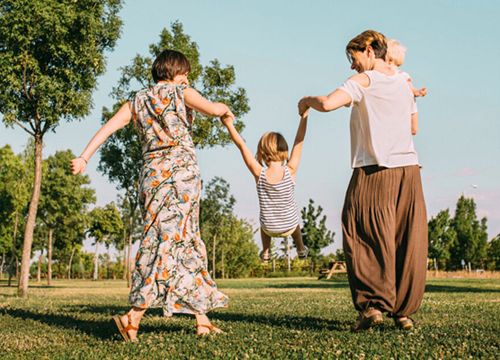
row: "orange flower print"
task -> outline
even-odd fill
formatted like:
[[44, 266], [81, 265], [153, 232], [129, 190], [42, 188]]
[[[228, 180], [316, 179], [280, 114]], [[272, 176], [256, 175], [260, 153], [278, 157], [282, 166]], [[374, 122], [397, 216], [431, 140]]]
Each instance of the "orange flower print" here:
[[150, 285], [152, 282], [152, 280], [149, 276], [147, 279], [146, 277], [145, 283], [146, 285]]
[[139, 252], [137, 252], [135, 259], [137, 261], [140, 259], [141, 255], [141, 253]]
[[184, 202], [188, 202], [190, 198], [189, 199], [189, 195], [185, 193], [184, 195], [183, 193], [183, 200]]
[[152, 97], [151, 102], [153, 105], [157, 103], [156, 99], [154, 97], [153, 99]]
[[162, 236], [163, 241], [168, 241], [169, 237], [168, 234], [164, 233]]
[[163, 105], [168, 105], [170, 103], [170, 99], [168, 98], [163, 98], [165, 99], [161, 99], [163, 100], [161, 101]]
[[161, 174], [162, 178], [167, 179], [165, 178], [169, 178], [171, 176], [171, 172], [167, 170], [162, 170]]
[[162, 110], [162, 109], [158, 107], [157, 106], [154, 110], [156, 114], [161, 114]]
[[151, 170], [150, 177], [152, 177], [156, 176], [157, 173], [156, 170], [153, 170], [152, 172]]
[[157, 274], [156, 272], [154, 276], [156, 281], [158, 278], [158, 273]]
[[205, 270], [202, 270], [201, 273], [202, 276], [206, 277], [208, 274], [209, 273]]
[[202, 285], [202, 281], [198, 276], [195, 280], [195, 282], [197, 286], [201, 286]]
[[174, 238], [174, 239], [176, 242], [180, 241], [180, 234], [179, 233], [175, 233]]
[[153, 123], [153, 119], [152, 118], [148, 118], [146, 121], [146, 122], [148, 125], [152, 125]]
[[[168, 270], [163, 270], [162, 273], [162, 277], [163, 279], [167, 279], [169, 274]], [[170, 287], [173, 289], [173, 286]]]
[[178, 310], [182, 308], [182, 305], [178, 303], [175, 303], [174, 306], [174, 308]]
[[187, 230], [185, 226], [183, 229], [182, 235], [183, 233], [183, 237], [186, 237], [187, 235]]
[[161, 146], [165, 143], [161, 140], [158, 140], [157, 142], [157, 146]]
[[154, 187], [157, 187], [160, 183], [161, 182], [157, 180], [153, 180], [155, 181], [152, 181], [151, 185]]

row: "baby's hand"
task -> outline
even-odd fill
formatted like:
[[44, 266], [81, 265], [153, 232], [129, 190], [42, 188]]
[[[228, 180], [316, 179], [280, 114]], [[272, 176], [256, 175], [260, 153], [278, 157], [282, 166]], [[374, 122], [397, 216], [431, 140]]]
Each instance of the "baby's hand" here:
[[412, 89], [413, 93], [415, 97], [422, 97], [426, 96], [427, 92], [427, 90], [424, 86], [424, 88], [418, 89]]
[[86, 160], [81, 157], [79, 157], [72, 160], [71, 161], [71, 168], [73, 175], [76, 175], [85, 171], [87, 163]]

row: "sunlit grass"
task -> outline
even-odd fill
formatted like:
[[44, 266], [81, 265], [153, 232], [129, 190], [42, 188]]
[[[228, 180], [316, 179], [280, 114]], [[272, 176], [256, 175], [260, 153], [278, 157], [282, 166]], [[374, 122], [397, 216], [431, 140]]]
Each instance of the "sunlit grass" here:
[[416, 316], [417, 328], [409, 332], [398, 331], [389, 319], [380, 328], [361, 333], [351, 333], [349, 329], [356, 316], [352, 306], [348, 286], [346, 280], [319, 281], [314, 278], [279, 279], [226, 280], [218, 282], [220, 288], [231, 297], [230, 308], [211, 313], [211, 319], [227, 333], [217, 336], [201, 339], [195, 336], [194, 321], [190, 316], [163, 317], [160, 310], [150, 310], [141, 324], [139, 344], [123, 343], [110, 319], [111, 315], [127, 311], [127, 290], [124, 282], [56, 281], [54, 287], [32, 285], [29, 300], [15, 298], [15, 288], [7, 288], [5, 282], [0, 283], [0, 358], [47, 358], [54, 359], [77, 358], [169, 359], [232, 358], [418, 358], [497, 358], [500, 350], [500, 279], [433, 279], [429, 281], [421, 311]]

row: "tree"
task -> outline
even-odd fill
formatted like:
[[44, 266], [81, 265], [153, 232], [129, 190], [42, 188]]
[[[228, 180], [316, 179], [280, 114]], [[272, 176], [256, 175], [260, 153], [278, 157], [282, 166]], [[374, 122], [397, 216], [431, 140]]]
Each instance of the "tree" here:
[[452, 225], [456, 233], [456, 246], [451, 248], [451, 256], [453, 268], [457, 269], [461, 267], [461, 261], [464, 260], [466, 264], [470, 264], [474, 267], [484, 267], [486, 259], [487, 243], [487, 221], [486, 216], [479, 221], [476, 214], [476, 205], [474, 199], [470, 198], [466, 198], [462, 195], [457, 202], [455, 213], [452, 223]]
[[457, 235], [453, 226], [453, 222], [450, 216], [448, 209], [440, 211], [435, 217], [432, 217], [428, 224], [429, 252], [429, 258], [433, 259], [435, 269], [438, 270], [440, 266], [443, 270], [449, 268], [449, 263], [451, 259], [451, 249], [457, 244]]
[[[103, 108], [102, 123], [108, 121], [124, 102], [132, 97], [138, 90], [152, 85], [151, 68], [154, 59], [163, 50], [167, 48], [180, 51], [186, 55], [191, 65], [191, 71], [189, 77], [191, 84], [199, 89], [202, 94], [214, 101], [221, 101], [227, 103], [239, 119], [250, 110], [245, 90], [241, 88], [234, 89], [235, 79], [235, 72], [232, 66], [222, 67], [218, 60], [212, 60], [208, 66], [202, 66], [199, 61], [198, 45], [185, 33], [181, 22], [173, 22], [170, 32], [167, 28], [162, 30], [158, 43], [150, 45], [149, 55], [135, 55], [130, 64], [121, 68], [121, 76], [111, 95], [116, 102], [111, 110]], [[135, 224], [139, 218], [138, 203], [138, 190], [139, 174], [142, 162], [142, 146], [136, 127], [129, 126], [112, 135], [102, 147], [100, 153], [100, 160], [98, 170], [104, 174], [124, 192], [124, 196], [128, 209], [121, 214], [128, 214], [124, 220], [128, 242], [128, 250], [132, 245], [132, 241]], [[198, 148], [229, 144], [230, 140], [219, 121], [204, 116], [200, 114], [194, 122], [193, 139]], [[126, 262], [127, 279], [130, 285], [130, 250]], [[243, 128], [243, 123], [238, 119], [235, 124], [240, 132]]]
[[234, 197], [230, 193], [230, 187], [225, 179], [218, 177], [214, 177], [209, 183], [204, 192], [204, 196], [201, 201], [200, 220], [202, 239], [204, 239], [207, 247], [207, 253], [211, 259], [212, 275], [215, 279], [217, 268], [217, 245], [223, 232], [228, 224], [228, 221], [232, 215], [234, 207], [235, 201]]
[[316, 209], [313, 200], [309, 198], [309, 202], [308, 206], [303, 208], [301, 212], [303, 224], [302, 231], [304, 244], [309, 248], [309, 255], [312, 265], [312, 272], [314, 272], [316, 267], [316, 263], [320, 256], [323, 248], [334, 242], [334, 237], [335, 233], [327, 229], [326, 224], [326, 214], [321, 217], [323, 209], [320, 205]]
[[500, 235], [499, 233], [496, 237], [491, 240], [488, 244], [487, 255], [488, 253], [488, 269], [491, 270], [500, 270]]
[[[38, 211], [40, 220], [43, 222], [47, 229], [47, 252], [48, 270], [47, 277], [48, 285], [51, 285], [52, 273], [52, 265], [53, 245], [58, 232], [61, 234], [59, 249], [70, 248], [74, 247], [74, 242], [78, 240], [82, 241], [85, 228], [85, 215], [87, 211], [87, 207], [95, 202], [95, 191], [85, 185], [90, 185], [90, 178], [86, 175], [73, 175], [68, 165], [75, 156], [70, 150], [57, 152], [44, 161], [44, 181], [41, 188], [42, 192]], [[64, 238], [66, 242], [62, 241]]]
[[94, 238], [95, 251], [94, 260], [94, 271], [93, 280], [98, 280], [98, 268], [99, 264], [98, 259], [98, 247], [99, 243], [103, 243], [107, 246], [118, 239], [122, 240], [123, 223], [118, 209], [114, 203], [110, 203], [103, 207], [95, 207], [89, 214], [89, 222], [88, 235]]
[[78, 119], [88, 114], [91, 107], [91, 96], [97, 80], [97, 76], [103, 73], [105, 68], [104, 52], [113, 48], [118, 37], [121, 23], [117, 14], [121, 6], [121, 0], [85, 1], [57, 0], [5, 0], [0, 3], [0, 86], [0, 111], [7, 126], [17, 125], [34, 138], [34, 176], [31, 198], [25, 227], [20, 280], [18, 290], [20, 296], [27, 297], [32, 243], [42, 178], [42, 151], [44, 135], [49, 131], [55, 129], [60, 121]]
[[17, 274], [18, 264], [18, 260], [20, 253], [20, 246], [21, 242], [19, 230], [24, 222], [24, 215], [28, 205], [30, 175], [26, 156], [14, 154], [10, 146], [6, 145], [0, 149], [0, 252], [2, 256], [0, 271], [0, 276], [7, 261], [7, 257], [11, 259], [8, 261], [9, 273], [9, 285], [10, 287], [12, 275]]

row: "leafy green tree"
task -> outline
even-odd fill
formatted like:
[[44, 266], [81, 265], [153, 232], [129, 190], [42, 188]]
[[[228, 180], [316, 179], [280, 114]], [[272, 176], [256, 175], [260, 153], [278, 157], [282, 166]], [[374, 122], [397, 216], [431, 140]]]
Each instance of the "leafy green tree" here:
[[488, 244], [487, 255], [488, 253], [488, 269], [491, 270], [500, 270], [500, 235], [499, 233], [496, 237], [491, 240]]
[[476, 205], [474, 199], [470, 198], [466, 198], [462, 195], [458, 200], [452, 225], [456, 233], [456, 245], [450, 249], [451, 255], [451, 261], [453, 268], [457, 269], [461, 267], [461, 261], [464, 260], [466, 264], [470, 263], [474, 267], [484, 267], [487, 256], [487, 221], [486, 216], [479, 221], [476, 212]]
[[104, 52], [113, 48], [118, 38], [121, 24], [118, 14], [121, 4], [121, 0], [85, 1], [61, 0], [3, 0], [0, 4], [0, 86], [0, 111], [4, 123], [8, 126], [17, 125], [34, 138], [34, 174], [32, 191], [24, 235], [20, 281], [18, 288], [19, 296], [27, 297], [33, 235], [42, 179], [42, 150], [44, 137], [47, 132], [55, 129], [61, 120], [79, 119], [89, 113], [91, 106], [91, 96], [98, 77], [105, 69]]
[[323, 209], [320, 205], [316, 208], [312, 199], [309, 199], [309, 203], [308, 206], [302, 209], [301, 214], [303, 223], [302, 230], [304, 244], [309, 248], [309, 255], [312, 265], [312, 272], [315, 272], [316, 264], [321, 254], [321, 250], [334, 242], [334, 237], [335, 233], [327, 229], [326, 224], [326, 215], [322, 215]]
[[435, 217], [432, 217], [428, 224], [429, 252], [429, 258], [433, 259], [435, 268], [437, 271], [440, 267], [443, 269], [448, 269], [451, 258], [451, 250], [457, 243], [457, 235], [453, 226], [453, 222], [448, 209], [440, 211]]
[[47, 277], [48, 285], [51, 285], [52, 273], [52, 263], [53, 247], [56, 237], [59, 232], [60, 238], [58, 249], [73, 248], [75, 242], [83, 240], [83, 236], [85, 229], [85, 214], [89, 205], [95, 203], [95, 193], [94, 189], [88, 187], [90, 180], [87, 175], [72, 175], [70, 168], [68, 165], [75, 156], [70, 150], [57, 152], [44, 161], [44, 181], [41, 188], [42, 192], [38, 211], [39, 219], [43, 222], [47, 229], [47, 252], [48, 270]]
[[[207, 249], [208, 258], [211, 258], [212, 277], [216, 278], [217, 270], [218, 245], [224, 232], [228, 233], [226, 228], [232, 215], [235, 203], [235, 199], [230, 193], [230, 187], [227, 181], [220, 177], [215, 177], [209, 183], [204, 190], [204, 195], [201, 201], [200, 220], [201, 232], [202, 238], [205, 242]], [[223, 248], [218, 250], [220, 253]]]
[[22, 240], [20, 229], [24, 222], [24, 215], [27, 209], [29, 197], [29, 193], [30, 169], [27, 157], [23, 154], [17, 155], [13, 152], [10, 146], [6, 145], [0, 149], [0, 251], [2, 258], [2, 263], [0, 269], [0, 276], [4, 267], [8, 262], [9, 274], [9, 279], [8, 284], [11, 285], [12, 276], [17, 274], [18, 265]]
[[[106, 123], [125, 101], [131, 98], [138, 90], [152, 85], [151, 67], [154, 60], [161, 51], [168, 48], [180, 51], [186, 55], [191, 64], [190, 81], [201, 93], [211, 100], [224, 102], [230, 106], [238, 119], [249, 111], [248, 100], [244, 88], [234, 88], [235, 80], [235, 72], [232, 66], [221, 67], [219, 60], [212, 60], [207, 67], [200, 64], [198, 46], [184, 31], [181, 22], [174, 22], [169, 30], [163, 28], [158, 42], [150, 45], [149, 55], [137, 55], [132, 59], [130, 64], [121, 68], [121, 76], [111, 95], [116, 102], [111, 110], [103, 108], [102, 123]], [[122, 214], [128, 214], [124, 220], [128, 242], [127, 248], [131, 249], [135, 226], [139, 218], [138, 190], [139, 174], [142, 162], [142, 147], [136, 127], [129, 126], [113, 134], [101, 148], [98, 170], [104, 174], [123, 191], [127, 210], [122, 207]], [[230, 140], [220, 121], [198, 114], [194, 123], [193, 140], [198, 148], [229, 144]], [[126, 270], [128, 282], [130, 285], [130, 250], [126, 260]], [[243, 124], [239, 119], [235, 124], [238, 130], [243, 130]]]
[[99, 272], [98, 268], [99, 266], [98, 247], [99, 243], [103, 243], [108, 246], [117, 239], [121, 240], [123, 235], [123, 223], [118, 209], [114, 203], [110, 203], [103, 207], [95, 207], [89, 214], [89, 227], [87, 231], [88, 235], [94, 238], [95, 251], [94, 260], [94, 271], [93, 280], [97, 280]]

